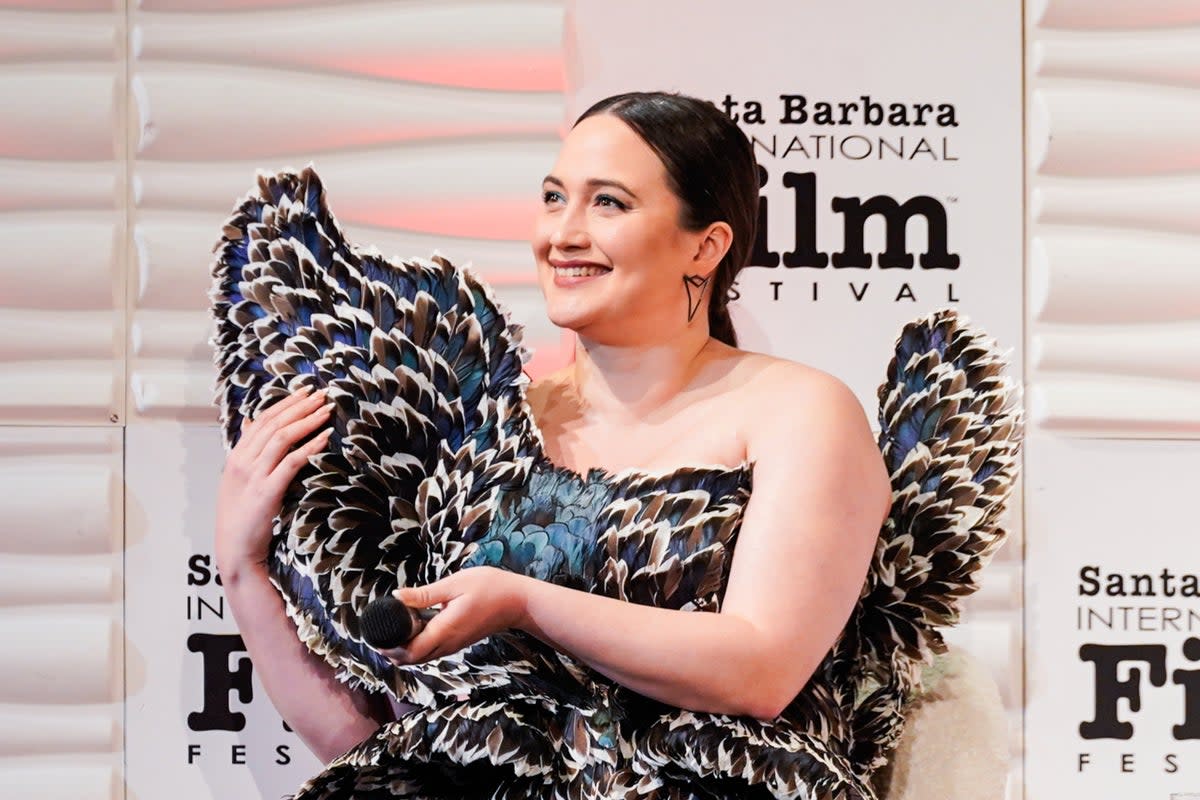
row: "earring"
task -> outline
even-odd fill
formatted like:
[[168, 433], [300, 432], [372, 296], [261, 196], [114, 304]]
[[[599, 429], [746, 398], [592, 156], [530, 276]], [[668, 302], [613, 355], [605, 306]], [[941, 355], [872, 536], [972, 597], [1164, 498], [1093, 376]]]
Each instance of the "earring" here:
[[[712, 272], [709, 275], [702, 278], [697, 275], [685, 275], [683, 278], [688, 296], [688, 322], [692, 321], [700, 306], [704, 290], [712, 276]], [[693, 297], [693, 288], [697, 289]]]

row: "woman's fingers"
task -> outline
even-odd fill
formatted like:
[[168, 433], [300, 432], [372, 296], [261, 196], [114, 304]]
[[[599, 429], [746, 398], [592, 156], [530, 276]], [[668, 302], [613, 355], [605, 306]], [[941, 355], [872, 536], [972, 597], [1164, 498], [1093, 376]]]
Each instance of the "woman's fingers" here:
[[325, 429], [306, 444], [290, 453], [282, 459], [270, 474], [269, 480], [273, 487], [281, 493], [297, 474], [308, 462], [310, 457], [319, 453], [326, 448], [333, 429]]
[[246, 421], [246, 426], [259, 426], [284, 412], [290, 407], [312, 396], [312, 386], [302, 386], [301, 388], [279, 401], [266, 408], [261, 408], [254, 418]]
[[400, 588], [393, 592], [393, 596], [411, 608], [427, 608], [434, 605], [448, 602], [456, 596], [452, 589], [450, 577], [422, 586]]
[[446, 638], [452, 629], [447, 629], [444, 623], [435, 625], [439, 617], [435, 617], [415, 636], [402, 646], [380, 652], [394, 663], [403, 665], [424, 662], [443, 654], [456, 651], [462, 647], [454, 647]]
[[251, 461], [257, 458], [267, 443], [278, 429], [310, 413], [321, 406], [325, 400], [325, 391], [309, 392], [303, 390], [280, 401], [266, 410], [244, 431], [243, 440], [238, 446], [245, 458]]
[[297, 443], [327, 421], [332, 410], [332, 404], [327, 404], [311, 410], [308, 414], [286, 424], [281, 421], [268, 440], [264, 444], [256, 460], [256, 470], [262, 474], [270, 474], [276, 469], [285, 456]]

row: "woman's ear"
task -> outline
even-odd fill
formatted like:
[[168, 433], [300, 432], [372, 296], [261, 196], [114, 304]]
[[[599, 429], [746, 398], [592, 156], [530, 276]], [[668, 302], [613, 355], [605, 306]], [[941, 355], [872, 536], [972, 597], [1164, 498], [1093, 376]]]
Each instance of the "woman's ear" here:
[[702, 275], [708, 275], [717, 267], [728, 251], [732, 243], [733, 236], [731, 227], [725, 222], [719, 221], [711, 224], [702, 232], [694, 258], [695, 271]]

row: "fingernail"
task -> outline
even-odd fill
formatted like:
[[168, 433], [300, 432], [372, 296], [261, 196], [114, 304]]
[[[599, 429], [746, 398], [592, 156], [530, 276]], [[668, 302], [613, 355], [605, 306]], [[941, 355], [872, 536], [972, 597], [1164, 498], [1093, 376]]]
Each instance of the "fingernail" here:
[[334, 403], [328, 403], [321, 408], [324, 413], [330, 413], [336, 406]]
[[298, 390], [301, 394], [305, 395], [312, 392], [312, 385], [304, 385]]

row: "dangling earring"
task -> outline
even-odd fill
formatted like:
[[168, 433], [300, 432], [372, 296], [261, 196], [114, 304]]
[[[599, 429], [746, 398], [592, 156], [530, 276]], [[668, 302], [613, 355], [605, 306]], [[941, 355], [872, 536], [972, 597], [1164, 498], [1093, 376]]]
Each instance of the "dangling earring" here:
[[[704, 290], [712, 276], [712, 272], [703, 278], [697, 275], [685, 275], [683, 278], [688, 296], [688, 322], [690, 323], [693, 319], [700, 306]], [[693, 296], [693, 288], [697, 289]]]

